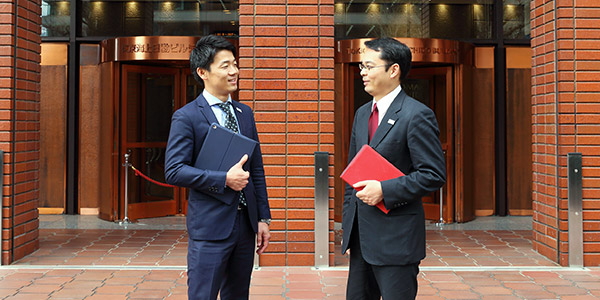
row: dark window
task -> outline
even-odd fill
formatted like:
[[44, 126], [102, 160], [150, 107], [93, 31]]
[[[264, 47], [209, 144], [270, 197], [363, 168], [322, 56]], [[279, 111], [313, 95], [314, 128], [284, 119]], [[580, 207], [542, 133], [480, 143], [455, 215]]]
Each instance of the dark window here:
[[174, 35], [191, 35], [222, 34], [232, 36], [237, 36], [239, 16], [238, 11], [239, 3], [235, 1], [217, 1], [185, 0], [182, 1], [83, 1], [82, 6], [82, 36], [122, 36], [155, 35], [165, 36]]
[[68, 37], [70, 32], [70, 1], [43, 0], [41, 4], [42, 17], [41, 32], [41, 37]]
[[[165, 1], [97, 1], [84, 0], [80, 2], [81, 18], [81, 37], [112, 37], [148, 35], [167, 36], [171, 35], [198, 36], [209, 34], [220, 34], [233, 37], [237, 37], [239, 25], [239, 1], [211, 1], [199, 0]], [[69, 1], [42, 0], [42, 37], [69, 37], [71, 8]]]
[[530, 19], [530, 0], [504, 0], [503, 13], [503, 23], [504, 39], [529, 39], [531, 34]]
[[357, 1], [342, 1], [335, 4], [335, 39], [369, 38], [383, 36], [425, 38], [462, 39], [493, 39], [492, 32], [493, 10], [493, 0], [477, 0], [447, 1], [448, 5], [442, 1], [416, 0], [403, 1], [385, 0], [361, 0]]

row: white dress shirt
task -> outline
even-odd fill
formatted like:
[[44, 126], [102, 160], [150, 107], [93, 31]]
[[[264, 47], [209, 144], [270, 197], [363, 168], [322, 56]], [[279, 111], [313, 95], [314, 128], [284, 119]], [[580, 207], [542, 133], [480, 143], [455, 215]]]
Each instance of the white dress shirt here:
[[381, 122], [383, 118], [391, 104], [401, 91], [402, 90], [401, 85], [397, 85], [399, 86], [396, 88], [388, 94], [377, 101], [377, 102], [373, 99], [371, 107], [371, 111], [373, 111], [373, 107], [375, 103], [377, 103], [378, 113], [379, 118], [378, 122], [378, 126]]

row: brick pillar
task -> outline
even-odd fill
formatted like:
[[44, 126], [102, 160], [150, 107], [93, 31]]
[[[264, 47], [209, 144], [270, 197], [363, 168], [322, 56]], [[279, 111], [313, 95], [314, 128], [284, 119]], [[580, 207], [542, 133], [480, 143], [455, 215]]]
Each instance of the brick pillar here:
[[[334, 8], [332, 0], [260, 0], [256, 1], [240, 0], [240, 38], [239, 42], [240, 88], [239, 99], [254, 108], [264, 158], [268, 189], [273, 220], [271, 227], [272, 239], [267, 253], [260, 257], [260, 265], [314, 265], [314, 151], [327, 151], [331, 154], [329, 175], [333, 177], [334, 105], [334, 39], [333, 20]], [[333, 198], [330, 199], [330, 257], [333, 258]], [[333, 187], [329, 196], [333, 197]]]
[[0, 149], [4, 151], [2, 213], [2, 264], [9, 264], [38, 249], [38, 201], [39, 135], [40, 43], [41, 1], [15, 0], [13, 1], [3, 1], [0, 7], [0, 83]]
[[562, 265], [568, 265], [568, 205], [567, 154], [571, 152], [581, 152], [583, 158], [584, 260], [584, 266], [600, 266], [600, 237], [597, 233], [600, 229], [600, 54], [600, 0], [536, 0], [531, 3], [531, 16], [533, 59], [532, 77], [533, 169], [533, 227], [534, 249]]

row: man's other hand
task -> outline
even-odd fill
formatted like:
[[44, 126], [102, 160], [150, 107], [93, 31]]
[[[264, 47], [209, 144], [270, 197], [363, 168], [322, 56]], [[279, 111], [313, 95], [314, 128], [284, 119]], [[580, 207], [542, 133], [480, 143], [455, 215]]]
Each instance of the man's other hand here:
[[248, 155], [244, 154], [240, 161], [230, 168], [226, 176], [226, 185], [233, 190], [237, 191], [241, 191], [248, 184], [249, 172], [243, 170], [242, 167], [244, 163], [248, 160]]
[[256, 251], [259, 255], [263, 253], [267, 247], [269, 243], [271, 235], [270, 236], [269, 226], [268, 224], [261, 222], [258, 223], [257, 244], [257, 251]]
[[383, 195], [380, 181], [372, 180], [368, 180], [364, 181], [361, 181], [353, 185], [355, 189], [363, 188], [362, 190], [356, 193], [356, 196], [366, 204], [372, 206], [376, 205], [383, 200]]
[[[342, 254], [345, 255], [350, 255], [350, 248], [349, 248]], [[340, 243], [340, 245], [343, 245], [343, 238]]]

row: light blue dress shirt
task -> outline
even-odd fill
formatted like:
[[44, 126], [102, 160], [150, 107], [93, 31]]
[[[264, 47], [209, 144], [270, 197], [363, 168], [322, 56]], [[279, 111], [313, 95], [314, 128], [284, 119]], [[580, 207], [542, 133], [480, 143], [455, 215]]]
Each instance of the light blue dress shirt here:
[[[205, 90], [203, 90], [202, 95], [206, 99], [212, 110], [220, 125], [224, 127], [226, 123], [227, 113], [220, 108], [221, 107], [217, 105], [223, 102], [222, 101]], [[233, 105], [229, 106], [231, 112], [236, 120], [238, 128], [238, 133], [240, 133], [239, 122], [235, 113]], [[232, 99], [230, 95], [227, 102], [232, 103]]]

